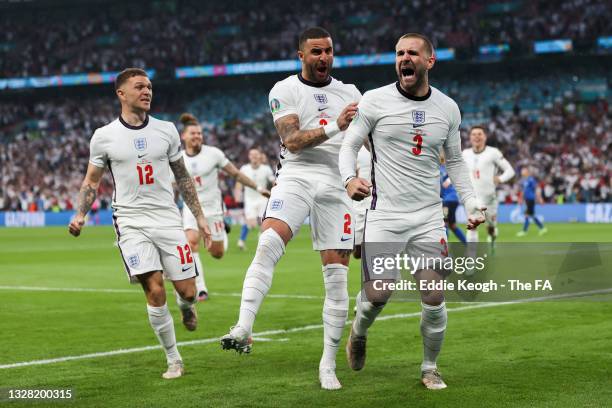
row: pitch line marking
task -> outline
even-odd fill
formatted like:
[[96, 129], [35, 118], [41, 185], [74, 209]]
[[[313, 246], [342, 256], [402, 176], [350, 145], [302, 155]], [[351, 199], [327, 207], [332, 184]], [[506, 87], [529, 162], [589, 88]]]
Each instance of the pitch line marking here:
[[[139, 290], [129, 289], [123, 289], [119, 288], [115, 289], [111, 288], [71, 288], [49, 287], [27, 286], [20, 286], [0, 285], [0, 290], [29, 291], [63, 292], [82, 292], [105, 293], [143, 293]], [[282, 294], [270, 294], [266, 296], [270, 298], [293, 299], [316, 299], [321, 300], [324, 296], [304, 295]], [[229, 297], [241, 297], [243, 294], [236, 292], [211, 292], [210, 296]]]
[[[156, 345], [152, 346], [148, 346], [116, 350], [55, 358], [14, 363], [0, 365], [0, 369], [7, 369], [38, 365], [45, 365], [92, 358], [97, 358], [136, 353], [145, 351], [161, 349], [161, 345]], [[607, 288], [598, 290], [546, 296], [494, 303], [481, 303], [465, 306], [461, 306], [447, 309], [448, 313], [452, 313], [476, 309], [487, 308], [551, 300], [581, 297], [612, 293], [612, 288]], [[315, 324], [286, 329], [270, 330], [252, 334], [253, 338], [269, 336], [280, 334], [287, 334], [315, 330], [323, 328], [323, 324]], [[375, 320], [379, 321], [407, 318], [420, 317], [422, 312], [418, 312], [394, 314], [380, 317]], [[176, 346], [188, 346], [220, 342], [218, 337], [204, 339], [178, 342]], [[347, 321], [345, 325], [351, 324], [351, 321]]]

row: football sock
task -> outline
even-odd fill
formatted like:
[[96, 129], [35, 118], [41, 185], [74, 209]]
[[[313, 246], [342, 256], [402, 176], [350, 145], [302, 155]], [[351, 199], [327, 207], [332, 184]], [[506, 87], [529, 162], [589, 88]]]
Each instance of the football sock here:
[[227, 252], [228, 246], [228, 237], [226, 232], [224, 235], [223, 242], [224, 253], [225, 252]]
[[479, 242], [479, 238], [478, 233], [476, 230], [468, 230], [466, 234], [467, 242]]
[[164, 349], [168, 363], [171, 363], [177, 360], [182, 360], [177, 348], [175, 333], [172, 316], [171, 315], [166, 304], [160, 307], [155, 307], [147, 304], [147, 308], [150, 324]]
[[323, 354], [320, 363], [320, 367], [336, 367], [335, 361], [342, 334], [348, 315], [349, 300], [347, 286], [347, 281], [348, 267], [341, 264], [328, 264], [323, 267], [323, 272], [325, 291], [325, 298], [322, 315], [324, 328], [324, 343]]
[[240, 236], [240, 240], [242, 241], [246, 241], [249, 231], [248, 225], [244, 224], [241, 229]]
[[544, 227], [544, 226], [542, 222], [535, 216], [533, 216], [533, 219], [536, 224], [540, 230], [541, 229]]
[[285, 245], [279, 234], [270, 227], [260, 237], [255, 255], [246, 273], [243, 288], [238, 325], [251, 334], [254, 321], [259, 308], [271, 285], [275, 266], [285, 251]]
[[453, 230], [453, 232], [458, 239], [463, 243], [466, 243], [466, 238], [462, 231], [459, 227], [456, 226]]
[[366, 336], [368, 328], [371, 326], [378, 315], [384, 308], [385, 304], [375, 305], [364, 298], [362, 298], [362, 291], [360, 291], [356, 298], [357, 313], [356, 314], [353, 325], [353, 333], [358, 336]]
[[437, 357], [441, 349], [447, 323], [447, 310], [444, 302], [439, 305], [433, 306], [422, 303], [422, 310], [420, 328], [423, 340], [424, 352], [423, 361], [421, 367], [421, 371], [435, 369]]
[[197, 295], [195, 296], [194, 297], [192, 301], [187, 300], [180, 296], [180, 294], [175, 290], [176, 303], [181, 310], [188, 310], [192, 307], [191, 306], [197, 303]]
[[204, 271], [199, 254], [199, 252], [193, 252], [192, 254], [196, 267], [198, 274], [195, 278], [196, 282], [196, 287], [198, 295], [202, 291], [208, 292], [208, 290], [205, 282]]
[[526, 215], [523, 227], [523, 231], [526, 232], [528, 229], [530, 222], [530, 218], [531, 217], [527, 216]]

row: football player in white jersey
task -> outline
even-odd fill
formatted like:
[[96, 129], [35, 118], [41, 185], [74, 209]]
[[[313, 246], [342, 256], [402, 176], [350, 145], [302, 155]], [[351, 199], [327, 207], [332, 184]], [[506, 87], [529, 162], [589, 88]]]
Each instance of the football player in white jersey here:
[[[223, 152], [218, 148], [204, 144], [202, 129], [196, 118], [187, 112], [180, 116], [180, 121], [183, 125], [181, 137], [185, 145], [183, 155], [186, 167], [194, 181], [198, 195], [199, 201], [207, 217], [208, 225], [212, 233], [210, 246], [207, 246], [208, 251], [212, 257], [218, 259], [222, 258], [227, 246], [227, 236], [224, 223], [223, 212], [223, 201], [221, 191], [219, 187], [219, 170], [223, 170], [227, 174], [254, 191], [257, 195], [268, 197], [270, 193], [266, 188], [260, 188], [253, 180], [237, 169], [235, 165], [229, 161]], [[208, 296], [208, 289], [205, 282], [204, 273], [199, 254], [199, 242], [201, 238], [195, 218], [188, 207], [183, 207], [183, 225], [192, 250], [193, 257], [199, 271], [203, 271], [196, 279], [199, 300], [206, 300]]]
[[118, 75], [115, 82], [116, 93], [121, 103], [121, 113], [118, 119], [95, 131], [90, 144], [90, 161], [78, 197], [77, 213], [69, 225], [71, 235], [79, 236], [84, 225], [85, 217], [96, 198], [96, 193], [105, 168], [109, 169], [115, 185], [112, 206], [118, 247], [127, 273], [132, 283], [140, 282], [145, 292], [149, 321], [166, 354], [168, 369], [162, 376], [166, 379], [179, 378], [184, 372], [182, 359], [177, 348], [173, 320], [167, 306], [164, 279], [172, 281], [183, 317], [183, 322], [188, 330], [195, 330], [197, 322], [195, 311], [196, 294], [195, 277], [199, 272], [193, 261], [190, 247], [182, 229], [180, 214], [175, 202], [171, 180], [172, 172], [180, 191], [195, 217], [200, 232], [208, 242], [210, 233], [204, 214], [198, 201], [195, 186], [185, 167], [181, 152], [179, 135], [173, 123], [156, 119], [148, 115], [152, 98], [152, 85], [144, 70], [129, 67]]
[[319, 378], [322, 389], [335, 390], [342, 387], [335, 374], [336, 355], [348, 312], [347, 274], [348, 264], [353, 247], [353, 226], [351, 202], [344, 192], [338, 168], [338, 153], [345, 130], [356, 113], [356, 106], [361, 95], [355, 86], [343, 83], [330, 76], [333, 60], [333, 45], [329, 32], [319, 27], [312, 27], [300, 34], [298, 55], [302, 64], [301, 72], [276, 83], [269, 95], [269, 104], [281, 142], [280, 162], [276, 182], [267, 206], [255, 256], [245, 275], [238, 323], [221, 340], [223, 349], [234, 349], [240, 352], [250, 352], [253, 324], [260, 306], [271, 285], [275, 266], [284, 253], [287, 244], [298, 232], [306, 217], [310, 216], [311, 234], [314, 250], [319, 251], [323, 267], [323, 277], [326, 295], [323, 307], [323, 354], [319, 364]]
[[[469, 132], [469, 136], [471, 148], [463, 150], [463, 157], [470, 171], [470, 176], [476, 193], [480, 200], [487, 209], [486, 214], [486, 218], [488, 234], [488, 241], [493, 245], [497, 235], [497, 212], [498, 206], [496, 188], [500, 183], [505, 183], [509, 181], [514, 177], [515, 173], [514, 169], [504, 157], [499, 149], [486, 145], [487, 135], [485, 128], [482, 126], [473, 126]], [[466, 235], [467, 242], [479, 242], [477, 230], [469, 230]]]
[[[428, 71], [434, 66], [435, 56], [431, 42], [422, 34], [410, 33], [401, 37], [396, 44], [396, 64], [397, 82], [365, 93], [359, 104], [358, 114], [347, 130], [340, 153], [339, 166], [349, 197], [358, 200], [372, 195], [371, 206], [366, 215], [364, 245], [371, 243], [433, 244], [437, 255], [447, 253], [446, 238], [440, 194], [439, 152], [442, 147], [446, 155], [448, 172], [469, 214], [468, 228], [474, 228], [483, 221], [482, 208], [478, 203], [472, 188], [467, 168], [461, 156], [461, 142], [459, 133], [460, 113], [456, 102], [428, 84]], [[424, 357], [421, 367], [421, 381], [428, 389], [439, 389], [447, 387], [437, 369], [436, 361], [441, 347], [447, 320], [447, 314], [442, 291], [421, 292], [422, 307], [421, 330], [423, 339]], [[388, 300], [390, 292], [376, 290], [375, 282], [382, 282], [371, 275], [366, 266], [363, 270], [363, 289], [357, 297], [357, 311], [347, 346], [347, 358], [352, 369], [361, 370], [365, 363], [366, 341], [367, 331]], [[357, 154], [367, 137], [369, 140], [372, 163], [371, 182], [355, 175]], [[439, 281], [443, 278], [436, 270], [421, 269], [413, 275], [419, 281]]]
[[[241, 229], [240, 237], [237, 244], [241, 250], [245, 250], [245, 243], [249, 230], [261, 224], [261, 220], [268, 200], [247, 187], [243, 189], [243, 185], [238, 182], [235, 186], [235, 197], [244, 204], [245, 223]], [[249, 163], [242, 166], [239, 170], [255, 181], [258, 187], [264, 189], [273, 183], [275, 179], [274, 174], [270, 166], [263, 162], [264, 158], [263, 153], [256, 148], [250, 148], [248, 155]]]

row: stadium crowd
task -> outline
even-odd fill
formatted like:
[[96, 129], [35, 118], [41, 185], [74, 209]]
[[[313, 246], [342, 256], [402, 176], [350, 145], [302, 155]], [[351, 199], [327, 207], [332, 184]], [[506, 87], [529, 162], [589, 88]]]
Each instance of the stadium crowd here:
[[[531, 166], [538, 180], [544, 201], [550, 203], [579, 202], [612, 202], [612, 113], [605, 98], [592, 103], [578, 103], [569, 97], [540, 112], [538, 118], [531, 118], [518, 110], [495, 114], [486, 123], [489, 133], [488, 144], [499, 147], [514, 167]], [[107, 99], [93, 99], [41, 102], [25, 112], [16, 112], [17, 116], [24, 114], [32, 119], [15, 131], [14, 138], [2, 137], [0, 147], [1, 178], [0, 193], [0, 209], [31, 211], [41, 210], [56, 211], [72, 208], [75, 204], [81, 176], [87, 165], [89, 153], [88, 141], [96, 128], [114, 119], [117, 113], [111, 97]], [[220, 124], [203, 121], [205, 142], [223, 150], [230, 160], [240, 165], [247, 162], [247, 150], [254, 146], [266, 152], [274, 169], [279, 148], [279, 141], [268, 111], [263, 111], [249, 118], [227, 120]], [[518, 178], [499, 189], [499, 202], [512, 203], [519, 199]], [[112, 182], [107, 174], [101, 186], [98, 206], [105, 209], [109, 206], [112, 194]], [[221, 179], [226, 203], [233, 205], [233, 180]], [[171, 114], [168, 106], [156, 110], [153, 115], [178, 122], [178, 114]], [[466, 126], [462, 131], [464, 147], [468, 146]], [[10, 107], [0, 104], [0, 111], [10, 111]], [[173, 111], [180, 112], [185, 106], [177, 106]]]
[[593, 47], [598, 36], [612, 34], [612, 9], [605, 0], [536, 1], [498, 2], [454, 0], [448, 1], [423, 0], [408, 2], [397, 0], [356, 0], [295, 2], [254, 0], [248, 2], [249, 7], [240, 7], [241, 1], [227, 2], [204, 2], [193, 0], [172, 0], [120, 2], [116, 0], [109, 2], [58, 3], [52, 6], [27, 9], [22, 5], [5, 6], [0, 16], [0, 77], [17, 77], [120, 70], [127, 66], [154, 68], [164, 73], [181, 66], [295, 58], [295, 44], [298, 33], [307, 26], [321, 24], [334, 34], [336, 52], [345, 55], [388, 51], [407, 27], [416, 27], [431, 38], [437, 47], [455, 47], [459, 56], [475, 54], [478, 45], [508, 43], [514, 55], [530, 51], [532, 41], [553, 38], [572, 38], [578, 47]]

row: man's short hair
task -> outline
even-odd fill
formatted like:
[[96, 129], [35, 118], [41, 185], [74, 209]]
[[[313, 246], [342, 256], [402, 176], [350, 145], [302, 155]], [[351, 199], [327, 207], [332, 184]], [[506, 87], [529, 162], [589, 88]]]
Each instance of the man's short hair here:
[[148, 77], [148, 76], [145, 70], [138, 68], [126, 68], [117, 75], [115, 79], [115, 90], [119, 89], [129, 78], [136, 76], [143, 76]]
[[480, 129], [487, 137], [487, 131], [484, 125], [475, 125], [471, 127], [468, 133], [468, 135], [472, 133], [473, 129], [474, 130]]
[[312, 27], [308, 28], [301, 33], [299, 37], [298, 46], [301, 51], [305, 43], [308, 39], [312, 39], [331, 38], [331, 34], [328, 31], [321, 27], [315, 26], [317, 27]]
[[403, 39], [408, 38], [418, 38], [422, 40], [424, 42], [426, 50], [430, 56], [433, 55], [434, 51], [433, 43], [431, 41], [428, 37], [422, 34], [418, 33], [408, 33], [401, 36], [398, 40], [398, 42]]

